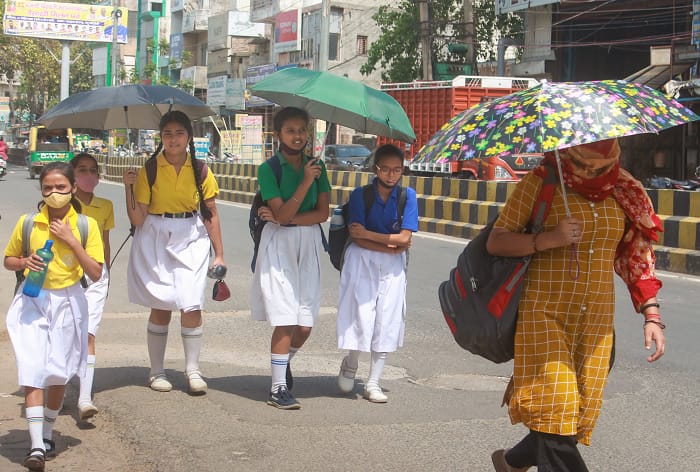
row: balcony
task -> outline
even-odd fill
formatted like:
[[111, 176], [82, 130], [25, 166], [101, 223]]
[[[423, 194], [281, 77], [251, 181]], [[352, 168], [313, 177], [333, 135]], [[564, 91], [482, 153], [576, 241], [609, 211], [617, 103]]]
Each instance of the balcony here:
[[272, 23], [274, 18], [278, 13], [296, 9], [303, 9], [317, 5], [321, 5], [321, 0], [251, 0], [250, 9], [251, 22]]
[[210, 10], [206, 9], [199, 9], [194, 11], [184, 13], [183, 17], [182, 30], [182, 34], [190, 33], [194, 33], [207, 31], [208, 27], [208, 19], [210, 15]]

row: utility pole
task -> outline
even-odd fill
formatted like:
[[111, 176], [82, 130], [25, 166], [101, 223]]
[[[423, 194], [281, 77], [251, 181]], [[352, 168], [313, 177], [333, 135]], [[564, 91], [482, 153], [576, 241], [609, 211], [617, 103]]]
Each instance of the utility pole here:
[[476, 40], [473, 7], [473, 0], [464, 0], [463, 8], [464, 12], [465, 30], [465, 34], [468, 45], [467, 52], [465, 57], [466, 61], [471, 67], [471, 74], [476, 75], [476, 57], [475, 53], [476, 45]]
[[321, 15], [321, 23], [319, 57], [318, 66], [320, 71], [327, 71], [328, 69], [329, 46], [330, 26], [330, 0], [322, 0]]
[[111, 84], [114, 86], [118, 85], [119, 80], [118, 63], [119, 56], [118, 45], [118, 36], [119, 20], [122, 16], [122, 12], [119, 8], [119, 0], [113, 0], [112, 3], [113, 9], [112, 16], [113, 20], [112, 33], [112, 39], [111, 58], [112, 62], [111, 73], [112, 77]]
[[418, 0], [419, 4], [419, 13], [420, 31], [421, 43], [422, 65], [422, 70], [423, 80], [432, 80], [432, 62], [430, 30], [430, 23], [428, 1], [426, 0]]
[[63, 40], [65, 41], [61, 41], [62, 51], [61, 61], [60, 96], [61, 101], [69, 97], [70, 68], [71, 61], [70, 60], [70, 41]]

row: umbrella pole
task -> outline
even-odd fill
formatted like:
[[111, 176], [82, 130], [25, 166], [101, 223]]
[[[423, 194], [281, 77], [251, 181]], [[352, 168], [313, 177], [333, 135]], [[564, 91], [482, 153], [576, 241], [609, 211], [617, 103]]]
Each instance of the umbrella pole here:
[[553, 151], [555, 152], [557, 167], [561, 188], [567, 218], [571, 218], [571, 214], [568, 202], [567, 194], [563, 177], [560, 155], [557, 148]]

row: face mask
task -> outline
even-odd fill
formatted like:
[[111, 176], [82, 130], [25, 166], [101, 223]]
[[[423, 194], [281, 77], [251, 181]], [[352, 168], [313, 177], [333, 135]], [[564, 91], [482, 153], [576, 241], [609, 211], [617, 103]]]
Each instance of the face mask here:
[[306, 142], [304, 142], [304, 144], [302, 148], [298, 150], [294, 149], [290, 147], [284, 143], [281, 142], [279, 146], [280, 150], [281, 151], [289, 155], [293, 156], [300, 155], [305, 147], [306, 147]]
[[93, 174], [87, 174], [85, 175], [80, 175], [75, 177], [76, 184], [80, 190], [88, 193], [92, 193], [94, 189], [99, 182], [98, 176]]
[[72, 192], [62, 193], [57, 192], [53, 192], [46, 196], [43, 197], [43, 201], [50, 207], [55, 209], [59, 209], [65, 206], [70, 203], [72, 196]]

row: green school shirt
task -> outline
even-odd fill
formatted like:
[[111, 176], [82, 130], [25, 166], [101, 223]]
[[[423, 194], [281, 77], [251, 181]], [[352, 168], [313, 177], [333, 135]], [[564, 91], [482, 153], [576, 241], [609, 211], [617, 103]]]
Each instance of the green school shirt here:
[[[265, 162], [259, 166], [258, 173], [258, 182], [263, 200], [267, 201], [274, 198], [280, 197], [285, 202], [291, 198], [302, 181], [304, 176], [304, 166], [311, 158], [307, 156], [303, 156], [303, 164], [298, 173], [291, 164], [287, 162], [283, 155], [278, 152], [277, 157], [279, 158], [282, 170], [280, 186], [278, 187], [277, 180], [269, 164]], [[309, 189], [301, 203], [298, 213], [303, 213], [315, 209], [319, 192], [330, 192], [331, 189], [324, 162], [319, 160], [321, 167], [321, 175]]]

